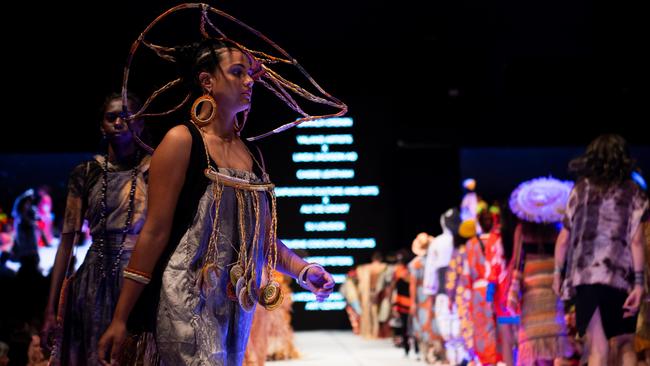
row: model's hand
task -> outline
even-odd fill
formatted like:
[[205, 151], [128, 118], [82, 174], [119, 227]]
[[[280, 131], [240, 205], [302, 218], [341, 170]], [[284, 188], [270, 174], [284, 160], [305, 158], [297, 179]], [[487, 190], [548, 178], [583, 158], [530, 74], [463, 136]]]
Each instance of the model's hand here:
[[554, 272], [552, 288], [554, 292], [557, 296], [560, 296], [561, 280], [561, 274], [556, 272], [555, 274]]
[[332, 292], [335, 285], [334, 280], [330, 273], [329, 273], [319, 266], [315, 266], [308, 269], [306, 276], [307, 282], [310, 286], [309, 290], [316, 295], [317, 301], [321, 302], [328, 298]]
[[50, 341], [54, 334], [56, 327], [56, 316], [52, 308], [48, 307], [46, 310], [44, 317], [44, 323], [40, 333], [41, 348], [45, 349], [49, 349], [51, 346]]
[[634, 315], [638, 312], [643, 294], [643, 287], [639, 285], [635, 285], [633, 289], [629, 294], [623, 306], [623, 308], [625, 311], [623, 316], [624, 318], [629, 317]]
[[44, 356], [43, 351], [41, 347], [41, 341], [39, 335], [32, 335], [31, 341], [28, 347], [28, 357], [29, 365], [46, 365], [47, 361]]
[[[98, 355], [100, 363], [105, 366], [113, 365], [117, 365], [118, 359], [119, 359], [124, 342], [127, 336], [126, 324], [125, 323], [113, 320], [100, 339], [98, 345]], [[109, 361], [106, 361], [108, 356], [110, 356]]]

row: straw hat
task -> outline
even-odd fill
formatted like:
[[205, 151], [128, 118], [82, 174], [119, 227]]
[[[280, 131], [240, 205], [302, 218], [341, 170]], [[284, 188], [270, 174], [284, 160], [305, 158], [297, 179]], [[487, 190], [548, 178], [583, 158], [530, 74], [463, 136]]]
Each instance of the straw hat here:
[[412, 244], [412, 252], [417, 256], [422, 256], [426, 254], [429, 245], [433, 237], [424, 232], [417, 235]]

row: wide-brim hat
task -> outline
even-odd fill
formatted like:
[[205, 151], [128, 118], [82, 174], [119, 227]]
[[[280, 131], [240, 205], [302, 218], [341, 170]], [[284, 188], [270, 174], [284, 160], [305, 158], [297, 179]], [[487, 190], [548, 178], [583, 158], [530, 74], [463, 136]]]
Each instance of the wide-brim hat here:
[[528, 222], [539, 223], [553, 223], [561, 221], [564, 216], [567, 203], [573, 186], [573, 182], [567, 181], [562, 181], [549, 177], [547, 178], [539, 178], [523, 182], [511, 193], [509, 204], [511, 209], [514, 214], [521, 219]]
[[417, 256], [421, 256], [426, 255], [428, 247], [432, 239], [432, 237], [423, 231], [422, 233], [418, 234], [414, 240], [412, 244], [412, 252]]

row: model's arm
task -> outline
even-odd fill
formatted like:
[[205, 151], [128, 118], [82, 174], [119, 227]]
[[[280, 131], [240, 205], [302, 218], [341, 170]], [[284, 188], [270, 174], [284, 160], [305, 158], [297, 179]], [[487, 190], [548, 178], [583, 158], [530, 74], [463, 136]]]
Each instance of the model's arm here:
[[[277, 270], [296, 279], [302, 270], [308, 263], [283, 244], [281, 240], [277, 239], [278, 255]], [[332, 293], [335, 283], [331, 275], [321, 267], [310, 267], [306, 274], [306, 277], [313, 287], [308, 289], [315, 294], [318, 301], [323, 301]]]
[[[173, 218], [179, 194], [184, 183], [189, 161], [192, 141], [190, 133], [184, 125], [171, 128], [153, 154], [150, 166], [147, 205], [147, 216], [127, 268], [146, 273], [152, 273], [167, 244], [171, 230]], [[120, 354], [122, 343], [126, 337], [126, 324], [128, 317], [145, 285], [129, 279], [125, 279], [111, 324], [100, 340], [98, 351], [101, 360], [105, 365], [106, 352], [110, 350], [111, 362], [115, 362]]]
[[[635, 274], [635, 278], [639, 272], [643, 278], [645, 255], [644, 249], [645, 241], [643, 234], [644, 225], [639, 225], [632, 239], [631, 248], [633, 267]], [[625, 310], [624, 317], [628, 317], [637, 313], [639, 309], [644, 291], [642, 283], [638, 283], [635, 281], [633, 288], [623, 306], [624, 310]]]
[[63, 227], [61, 238], [57, 251], [54, 265], [52, 269], [52, 276], [50, 290], [45, 313], [45, 317], [42, 332], [42, 339], [44, 343], [48, 342], [49, 336], [55, 325], [56, 311], [60, 295], [61, 288], [67, 271], [73, 246], [82, 226], [85, 213], [83, 194], [87, 190], [85, 186], [88, 163], [77, 166], [71, 173], [69, 179]]

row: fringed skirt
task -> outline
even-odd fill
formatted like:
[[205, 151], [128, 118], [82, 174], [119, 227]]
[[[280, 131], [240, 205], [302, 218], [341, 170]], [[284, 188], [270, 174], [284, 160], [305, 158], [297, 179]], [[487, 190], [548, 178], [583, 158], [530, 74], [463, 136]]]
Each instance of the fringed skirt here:
[[572, 353], [572, 348], [569, 341], [562, 303], [552, 290], [554, 259], [550, 258], [527, 258], [524, 268], [521, 325], [518, 336], [519, 347], [517, 365], [519, 366], [534, 365], [537, 360], [551, 360], [561, 357], [569, 357]]

